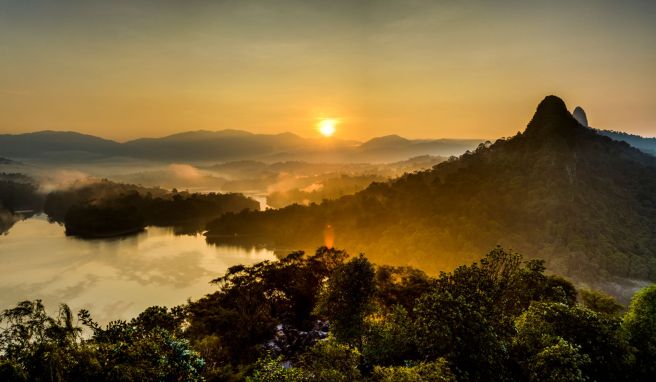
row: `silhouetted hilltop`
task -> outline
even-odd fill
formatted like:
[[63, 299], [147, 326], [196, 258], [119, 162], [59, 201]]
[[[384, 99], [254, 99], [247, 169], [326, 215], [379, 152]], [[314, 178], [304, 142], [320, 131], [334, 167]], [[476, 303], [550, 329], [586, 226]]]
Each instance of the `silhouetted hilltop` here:
[[59, 159], [72, 160], [87, 159], [105, 156], [117, 156], [122, 154], [122, 147], [120, 143], [89, 135], [72, 132], [48, 131], [20, 134], [15, 135], [7, 134], [0, 135], [0, 147], [2, 147], [2, 154], [11, 157], [20, 159], [38, 157], [47, 160], [61, 160]]
[[398, 135], [389, 135], [371, 139], [363, 143], [359, 148], [362, 150], [378, 149], [383, 148], [387, 148], [391, 145], [408, 145], [411, 141], [402, 137]]
[[540, 102], [534, 115], [528, 125], [524, 133], [526, 138], [539, 146], [556, 142], [572, 144], [576, 141], [581, 139], [592, 138], [589, 133], [589, 130], [584, 128], [569, 112], [563, 100], [556, 96], [550, 95]]
[[432, 170], [406, 175], [388, 183], [375, 183], [360, 193], [310, 207], [292, 206], [280, 210], [227, 215], [210, 224], [209, 240], [220, 234], [259, 235], [263, 240], [283, 248], [311, 248], [322, 242], [325, 228], [329, 223], [335, 231], [335, 245], [354, 251], [364, 251], [377, 261], [417, 265], [432, 271], [449, 268], [473, 259], [476, 254], [497, 244], [512, 248], [528, 255], [547, 259], [552, 269], [585, 280], [600, 280], [610, 276], [625, 276], [656, 279], [656, 159], [622, 142], [615, 141], [581, 125], [573, 118], [560, 98], [550, 95], [541, 102], [525, 131], [509, 139], [481, 145], [474, 151], [438, 165]]

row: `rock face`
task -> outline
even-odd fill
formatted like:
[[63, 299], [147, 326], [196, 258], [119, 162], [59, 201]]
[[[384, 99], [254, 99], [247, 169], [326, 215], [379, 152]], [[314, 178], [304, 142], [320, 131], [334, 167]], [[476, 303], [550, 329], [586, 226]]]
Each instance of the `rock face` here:
[[572, 114], [575, 119], [584, 127], [588, 127], [588, 122], [586, 114], [584, 110], [579, 106], [577, 106], [574, 110]]

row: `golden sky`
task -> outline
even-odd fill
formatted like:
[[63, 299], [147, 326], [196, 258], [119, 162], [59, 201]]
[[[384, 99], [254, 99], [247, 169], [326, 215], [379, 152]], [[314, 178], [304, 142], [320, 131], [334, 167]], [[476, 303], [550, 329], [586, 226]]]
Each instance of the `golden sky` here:
[[524, 128], [539, 101], [548, 93], [563, 97], [570, 108], [582, 105], [592, 126], [656, 136], [656, 2], [644, 1], [417, 1], [297, 1], [293, 0], [241, 1], [58, 1], [0, 0], [0, 134], [46, 130], [72, 130], [118, 140], [147, 136], [161, 136], [188, 130], [242, 129], [262, 133], [293, 132], [306, 137], [317, 136], [316, 123], [319, 118], [339, 118], [336, 137], [361, 140], [393, 133], [412, 138], [493, 138], [511, 135]]

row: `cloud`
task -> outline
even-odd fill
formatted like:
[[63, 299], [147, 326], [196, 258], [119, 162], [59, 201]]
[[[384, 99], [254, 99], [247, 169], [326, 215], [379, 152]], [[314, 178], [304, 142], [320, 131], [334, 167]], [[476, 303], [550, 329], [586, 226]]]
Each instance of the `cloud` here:
[[60, 169], [54, 171], [43, 178], [40, 183], [40, 190], [46, 193], [57, 190], [69, 188], [74, 186], [79, 187], [91, 183], [98, 182], [96, 178], [91, 177], [87, 174], [81, 171], [75, 170]]
[[196, 168], [190, 165], [186, 164], [169, 164], [169, 169], [176, 177], [184, 179], [189, 180], [200, 178], [204, 175]]

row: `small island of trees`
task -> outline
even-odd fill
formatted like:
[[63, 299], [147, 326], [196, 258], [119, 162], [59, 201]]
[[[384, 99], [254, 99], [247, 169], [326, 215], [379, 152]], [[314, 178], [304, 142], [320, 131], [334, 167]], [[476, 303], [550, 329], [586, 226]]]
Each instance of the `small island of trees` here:
[[258, 202], [241, 194], [233, 193], [209, 193], [205, 194], [162, 190], [158, 188], [147, 188], [101, 180], [89, 184], [49, 193], [45, 200], [44, 211], [52, 220], [65, 224], [67, 234], [84, 237], [102, 237], [123, 235], [141, 231], [147, 226], [175, 226], [182, 232], [195, 232], [202, 231], [208, 221], [218, 217], [225, 213], [259, 209]]

